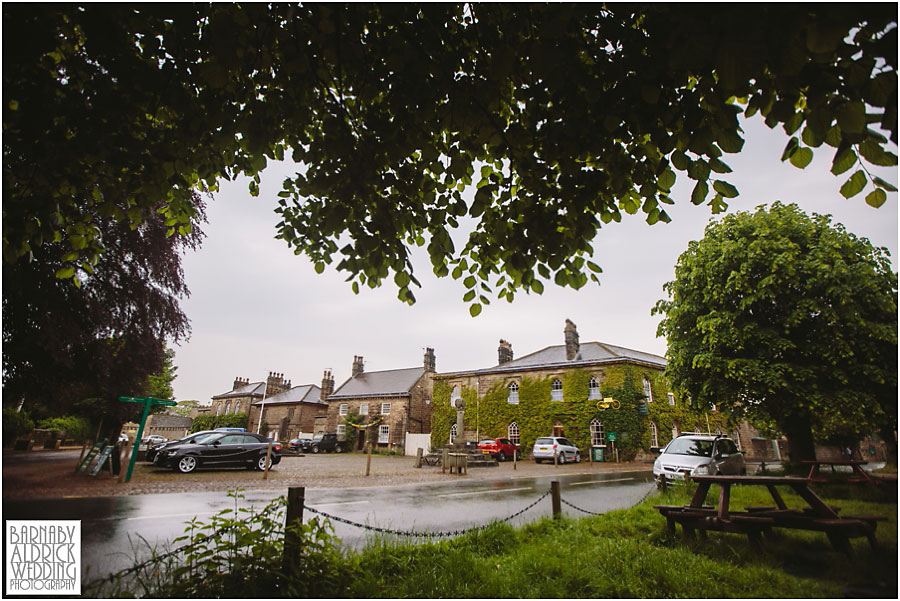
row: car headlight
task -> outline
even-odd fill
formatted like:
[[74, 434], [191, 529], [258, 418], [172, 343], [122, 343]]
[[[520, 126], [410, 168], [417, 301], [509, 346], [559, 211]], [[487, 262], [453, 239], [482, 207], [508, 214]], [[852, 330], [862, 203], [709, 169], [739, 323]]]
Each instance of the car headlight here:
[[693, 473], [695, 475], [699, 475], [708, 474], [709, 472], [709, 466], [707, 465], [701, 465], [694, 468]]

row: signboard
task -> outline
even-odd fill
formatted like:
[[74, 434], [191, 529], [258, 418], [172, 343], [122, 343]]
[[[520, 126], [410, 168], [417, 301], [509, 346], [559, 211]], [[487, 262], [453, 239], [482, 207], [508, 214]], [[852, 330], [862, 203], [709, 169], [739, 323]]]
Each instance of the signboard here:
[[607, 440], [611, 442], [616, 442], [617, 440], [617, 433], [615, 432], [608, 432], [607, 435]]

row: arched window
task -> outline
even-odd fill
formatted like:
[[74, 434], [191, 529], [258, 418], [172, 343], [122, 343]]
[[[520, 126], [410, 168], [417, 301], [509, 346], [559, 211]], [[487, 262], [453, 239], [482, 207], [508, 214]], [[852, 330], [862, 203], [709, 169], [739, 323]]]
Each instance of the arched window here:
[[508, 403], [513, 404], [519, 404], [519, 386], [517, 382], [511, 382], [508, 386]]
[[589, 393], [588, 400], [600, 400], [602, 397], [600, 389], [600, 384], [599, 379], [595, 376], [591, 376], [589, 383]]
[[514, 444], [518, 445], [520, 442], [519, 434], [519, 430], [518, 426], [516, 422], [511, 422], [508, 427], [508, 439]]
[[230, 412], [231, 408], [231, 403], [230, 401], [226, 401], [225, 403], [224, 410], [224, 415], [226, 415]]
[[653, 402], [652, 394], [652, 390], [650, 381], [648, 378], [644, 377], [642, 382], [643, 386], [643, 392], [647, 402]]
[[553, 381], [551, 385], [551, 401], [563, 401], [563, 385], [560, 379], [556, 377]]
[[651, 448], [659, 448], [658, 435], [658, 431], [655, 422], [651, 421], [650, 424], [650, 444]]
[[450, 443], [451, 445], [456, 437], [457, 437], [458, 433], [458, 429], [457, 424], [452, 424], [450, 430]]
[[460, 387], [457, 385], [453, 387], [450, 397], [450, 403], [453, 408], [456, 408], [457, 404], [456, 405], [457, 401], [461, 398], [461, 394]]
[[591, 446], [605, 446], [605, 435], [602, 423], [598, 419], [594, 419], [590, 422]]
[[221, 402], [220, 402], [216, 404], [216, 416], [220, 415], [223, 406]]

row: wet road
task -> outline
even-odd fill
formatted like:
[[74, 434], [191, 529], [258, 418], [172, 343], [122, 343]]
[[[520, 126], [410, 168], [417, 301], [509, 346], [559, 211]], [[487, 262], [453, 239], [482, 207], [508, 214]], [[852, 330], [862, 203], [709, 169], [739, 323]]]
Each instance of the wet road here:
[[[564, 514], [575, 518], [589, 515], [566, 504], [595, 513], [629, 507], [639, 501], [653, 487], [651, 474], [647, 471], [525, 477], [500, 480], [454, 480], [447, 483], [359, 489], [310, 489], [306, 491], [306, 506], [358, 523], [401, 531], [453, 531], [466, 529], [510, 516], [530, 505], [549, 490], [551, 480], [560, 480]], [[185, 532], [185, 523], [195, 517], [201, 521], [226, 508], [235, 508], [236, 501], [223, 492], [210, 493], [180, 493], [118, 497], [46, 499], [3, 502], [3, 515], [9, 519], [80, 519], [82, 523], [84, 581], [122, 570], [148, 555], [148, 546], [161, 546]], [[364, 544], [371, 531], [334, 521], [335, 533], [347, 547], [358, 548]], [[261, 507], [287, 491], [248, 490], [237, 503], [239, 507]], [[550, 496], [510, 522], [516, 525], [551, 515]], [[305, 521], [316, 515], [306, 510]]]

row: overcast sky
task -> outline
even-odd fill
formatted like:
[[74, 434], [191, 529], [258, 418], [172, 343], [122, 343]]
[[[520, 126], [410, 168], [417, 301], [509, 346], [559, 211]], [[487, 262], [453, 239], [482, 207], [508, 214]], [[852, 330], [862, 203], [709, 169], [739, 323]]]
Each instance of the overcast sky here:
[[[700, 239], [712, 213], [707, 206], [695, 207], [689, 202], [693, 182], [680, 173], [672, 196], [677, 204], [666, 209], [673, 222], [648, 226], [643, 215], [623, 215], [622, 223], [605, 225], [594, 242], [594, 261], [603, 267], [600, 287], [591, 282], [577, 292], [547, 282], [542, 296], [518, 294], [513, 304], [494, 299], [477, 318], [470, 317], [461, 280], [434, 277], [423, 251], [414, 262], [423, 289], [413, 289], [418, 302], [412, 307], [398, 301], [392, 280], [377, 290], [366, 288], [355, 296], [342, 275], [330, 269], [318, 276], [307, 258], [294, 255], [284, 242], [274, 239], [277, 216], [273, 211], [283, 177], [297, 170], [295, 165], [272, 164], [263, 175], [260, 197], [249, 196], [246, 179], [224, 184], [208, 205], [207, 237], [200, 251], [186, 255], [182, 263], [192, 296], [181, 304], [192, 322], [192, 338], [176, 347], [177, 378], [173, 384], [177, 401], [193, 399], [208, 405], [212, 396], [231, 390], [234, 377], [263, 381], [270, 371], [281, 372], [296, 385], [321, 383], [323, 369], [331, 369], [338, 386], [349, 377], [354, 354], [364, 356], [366, 372], [420, 366], [425, 347], [435, 348], [438, 372], [475, 369], [496, 365], [499, 338], [509, 340], [517, 358], [563, 341], [564, 321], [570, 319], [577, 325], [581, 342], [601, 341], [664, 356], [666, 341], [655, 336], [660, 317], [649, 314], [656, 301], [664, 297], [663, 284], [674, 278], [674, 265], [691, 240]], [[729, 213], [777, 201], [798, 203], [805, 211], [830, 214], [850, 231], [890, 250], [895, 272], [898, 234], [897, 194], [889, 194], [888, 202], [878, 210], [865, 205], [865, 192], [847, 201], [838, 190], [851, 172], [835, 177], [829, 171], [834, 149], [818, 148], [814, 162], [802, 171], [778, 160], [788, 139], [780, 129], [769, 130], [758, 117], [745, 124], [747, 142], [742, 153], [722, 157], [735, 171], [724, 178], [737, 186], [742, 195], [730, 202]], [[875, 173], [897, 185], [897, 169], [880, 169]]]

